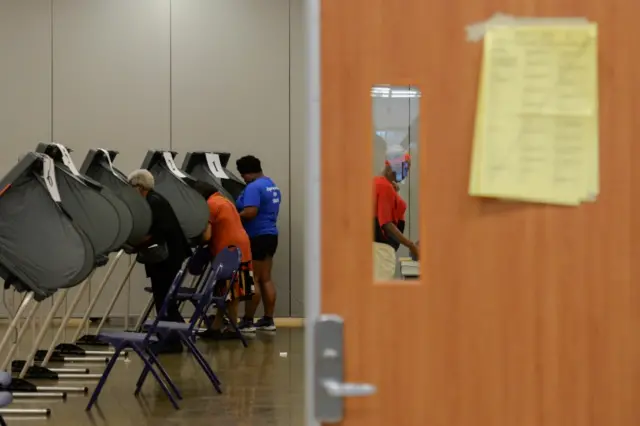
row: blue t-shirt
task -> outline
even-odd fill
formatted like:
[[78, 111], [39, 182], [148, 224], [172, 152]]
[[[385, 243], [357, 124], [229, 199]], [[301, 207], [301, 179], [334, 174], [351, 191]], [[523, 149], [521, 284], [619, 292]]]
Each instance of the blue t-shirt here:
[[281, 193], [279, 188], [269, 177], [263, 176], [248, 184], [244, 190], [239, 196], [236, 202], [236, 206], [239, 212], [248, 207], [257, 207], [258, 211], [257, 216], [251, 220], [243, 222], [246, 232], [250, 238], [262, 235], [278, 235], [277, 222], [281, 200]]

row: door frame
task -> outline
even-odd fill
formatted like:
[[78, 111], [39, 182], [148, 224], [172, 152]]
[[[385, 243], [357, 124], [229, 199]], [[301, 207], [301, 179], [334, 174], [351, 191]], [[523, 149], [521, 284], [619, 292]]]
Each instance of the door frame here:
[[320, 260], [321, 244], [321, 232], [320, 221], [321, 203], [320, 199], [321, 187], [320, 171], [321, 145], [320, 86], [320, 22], [321, 0], [304, 0], [305, 68], [305, 99], [306, 161], [305, 227], [304, 231], [305, 247], [304, 263], [305, 273], [305, 354], [304, 358], [305, 368], [305, 406], [306, 426], [320, 426], [315, 418], [314, 381], [315, 377], [314, 370], [315, 363], [314, 352], [315, 346], [313, 329], [315, 321], [319, 316], [321, 311], [321, 264]]

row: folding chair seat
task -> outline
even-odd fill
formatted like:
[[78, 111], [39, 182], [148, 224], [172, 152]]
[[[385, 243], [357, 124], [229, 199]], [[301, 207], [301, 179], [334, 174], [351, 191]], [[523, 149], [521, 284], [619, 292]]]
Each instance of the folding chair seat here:
[[[201, 292], [201, 296], [189, 324], [163, 321], [148, 322], [147, 326], [150, 330], [154, 327], [157, 332], [166, 335], [172, 333], [176, 333], [204, 371], [218, 393], [222, 393], [221, 383], [211, 368], [204, 356], [195, 345], [196, 327], [205, 314], [213, 298], [213, 293], [216, 283], [220, 281], [234, 281], [239, 271], [241, 260], [241, 252], [237, 247], [223, 249], [212, 261], [210, 270]], [[138, 381], [136, 394], [140, 391], [148, 373], [148, 367], [145, 367]], [[162, 341], [158, 344], [162, 345]]]
[[[107, 331], [99, 333], [99, 338], [103, 341], [110, 343], [114, 348], [119, 343], [124, 341], [137, 342], [141, 342], [148, 338], [145, 333], [141, 333], [125, 331]], [[149, 336], [148, 339], [149, 343], [155, 343], [160, 340], [155, 336]]]
[[[197, 288], [185, 287], [181, 287], [178, 291], [176, 295], [176, 299], [180, 301], [189, 300], [193, 299], [194, 296], [198, 297], [197, 296]], [[144, 288], [144, 291], [148, 293], [152, 293], [153, 292], [152, 287], [148, 286]]]

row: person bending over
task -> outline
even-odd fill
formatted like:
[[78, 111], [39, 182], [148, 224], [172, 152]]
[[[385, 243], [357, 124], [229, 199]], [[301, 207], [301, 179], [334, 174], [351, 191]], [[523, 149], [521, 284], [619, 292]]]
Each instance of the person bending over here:
[[[240, 268], [237, 279], [234, 283], [226, 282], [217, 283], [214, 290], [219, 294], [224, 293], [231, 286], [227, 308], [230, 321], [237, 323], [237, 309], [239, 300], [249, 297], [253, 294], [253, 284], [250, 242], [234, 204], [219, 193], [215, 193], [207, 199], [210, 214], [209, 227], [206, 234], [210, 235], [209, 246], [213, 258], [222, 250], [230, 246], [234, 246], [240, 249], [242, 256]], [[224, 329], [222, 310], [218, 310], [211, 327], [200, 336], [215, 340], [234, 339], [238, 336], [233, 329], [229, 328]]]
[[[271, 276], [273, 260], [278, 244], [278, 233], [277, 222], [281, 200], [281, 191], [273, 180], [263, 174], [260, 159], [250, 155], [241, 158], [236, 161], [237, 170], [247, 185], [236, 201], [236, 205], [250, 240], [254, 273], [254, 278], [256, 282], [256, 295], [245, 305], [245, 314], [240, 326], [241, 330], [252, 333], [256, 329], [271, 331], [276, 330], [273, 318], [276, 300], [276, 288]], [[261, 298], [264, 306], [264, 316], [254, 324], [253, 319]]]
[[[150, 279], [156, 312], [159, 314], [167, 294], [176, 275], [179, 271], [185, 259], [192, 255], [188, 241], [171, 206], [167, 200], [154, 190], [154, 177], [148, 170], [140, 169], [132, 172], [128, 177], [129, 183], [134, 187], [146, 198], [152, 213], [152, 225], [142, 245], [143, 247], [158, 246], [166, 246], [168, 254], [165, 259], [152, 263], [145, 263], [146, 276]], [[160, 320], [178, 322], [185, 322], [175, 301], [171, 300], [165, 317]], [[178, 336], [170, 336], [162, 343], [162, 352], [177, 352], [182, 351], [182, 345]]]
[[398, 183], [404, 180], [408, 175], [410, 167], [410, 156], [406, 154], [395, 155], [391, 153], [387, 156], [382, 173], [373, 179], [374, 207], [374, 240], [373, 245], [374, 267], [374, 279], [378, 281], [386, 281], [395, 279], [396, 263], [396, 252], [400, 245], [406, 246], [410, 251], [413, 258], [418, 259], [418, 245], [403, 235], [405, 224], [405, 215], [407, 204], [398, 193]]

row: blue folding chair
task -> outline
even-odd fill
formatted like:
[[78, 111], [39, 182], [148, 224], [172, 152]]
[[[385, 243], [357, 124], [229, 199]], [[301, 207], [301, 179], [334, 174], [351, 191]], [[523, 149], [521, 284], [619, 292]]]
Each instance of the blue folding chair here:
[[[12, 377], [11, 373], [7, 372], [0, 372], [0, 408], [3, 408], [9, 405], [13, 401], [13, 397], [11, 393], [6, 389], [9, 389], [12, 381]], [[6, 426], [6, 422], [4, 420], [2, 416], [0, 416], [0, 426]]]
[[[214, 294], [211, 300], [211, 305], [216, 307], [217, 310], [222, 312], [223, 316], [223, 321], [226, 320], [225, 322], [233, 328], [239, 339], [245, 348], [249, 346], [244, 335], [238, 327], [237, 322], [232, 320], [232, 318], [228, 315], [227, 306], [227, 302], [229, 299], [229, 295], [233, 288], [233, 281], [231, 281], [232, 284], [226, 287], [224, 291], [218, 295]], [[209, 329], [211, 326], [210, 321], [208, 316], [204, 315], [203, 320]]]
[[172, 381], [152, 350], [151, 345], [161, 341], [157, 336], [160, 319], [165, 317], [167, 312], [169, 303], [175, 296], [181, 285], [185, 275], [186, 264], [176, 275], [163, 303], [162, 307], [157, 317], [145, 332], [103, 332], [98, 335], [98, 340], [111, 344], [115, 348], [115, 352], [111, 358], [86, 408], [87, 412], [95, 404], [110, 373], [123, 350], [129, 348], [139, 356], [169, 398], [174, 408], [179, 409], [177, 399], [182, 399], [180, 392]]
[[[166, 321], [146, 322], [145, 327], [156, 327], [156, 331], [164, 335], [177, 334], [201, 367], [218, 393], [222, 393], [220, 382], [203, 355], [195, 345], [196, 327], [207, 311], [214, 299], [214, 290], [217, 283], [234, 282], [239, 271], [242, 255], [240, 250], [236, 247], [228, 247], [219, 252], [213, 260], [205, 278], [204, 285], [198, 299], [195, 310], [189, 323], [179, 323]], [[135, 394], [139, 393], [151, 369], [151, 365], [146, 365], [139, 378]], [[158, 344], [162, 347], [162, 341]]]
[[[210, 266], [212, 259], [208, 245], [202, 245], [197, 247], [192, 256], [189, 260], [187, 269], [190, 274], [199, 277], [193, 286], [181, 286], [176, 294], [175, 299], [180, 309], [184, 302], [191, 302], [195, 306], [206, 282], [206, 279], [209, 275], [211, 271]], [[143, 313], [139, 323], [138, 329], [134, 330], [138, 332], [142, 331], [151, 313], [153, 304], [151, 300]], [[148, 286], [143, 289], [148, 293], [153, 293], [152, 287]]]

